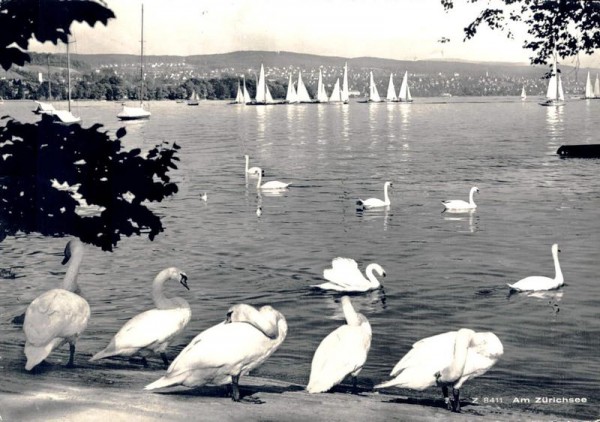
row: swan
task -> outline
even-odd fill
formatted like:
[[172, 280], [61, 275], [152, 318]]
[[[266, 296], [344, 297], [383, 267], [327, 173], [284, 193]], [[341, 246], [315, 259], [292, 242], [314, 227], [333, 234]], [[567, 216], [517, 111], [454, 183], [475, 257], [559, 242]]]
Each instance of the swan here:
[[248, 175], [256, 176], [263, 173], [262, 169], [259, 167], [253, 167], [249, 168], [249, 155], [245, 155], [245, 174]]
[[318, 393], [325, 392], [341, 382], [349, 373], [352, 377], [353, 386], [356, 391], [357, 376], [365, 363], [370, 347], [372, 336], [371, 326], [365, 316], [355, 311], [348, 296], [343, 296], [341, 300], [342, 308], [347, 323], [337, 328], [322, 340], [315, 353], [312, 362], [309, 382], [306, 388], [309, 393]]
[[525, 291], [541, 291], [557, 289], [564, 284], [564, 279], [559, 262], [558, 255], [560, 251], [557, 244], [553, 244], [551, 248], [555, 269], [555, 276], [553, 279], [548, 277], [540, 276], [530, 276], [520, 280], [513, 284], [507, 284], [512, 291], [522, 292]]
[[[459, 330], [444, 333], [423, 339], [413, 344], [412, 348], [395, 366], [391, 372], [392, 380], [376, 385], [376, 389], [396, 386], [420, 391], [435, 385], [440, 386], [448, 409], [456, 412], [460, 411], [459, 395], [461, 386], [469, 379], [482, 375], [490, 369], [503, 354], [503, 344], [493, 332], [476, 332], [470, 329], [463, 328]], [[448, 399], [448, 387], [453, 387], [453, 403]]]
[[286, 183], [278, 181], [273, 181], [265, 182], [265, 183], [261, 185], [262, 177], [262, 170], [258, 172], [257, 189], [268, 190], [281, 190], [286, 189], [292, 184], [290, 183]]
[[178, 385], [190, 387], [209, 385], [222, 385], [231, 383], [234, 401], [241, 400], [238, 385], [240, 376], [248, 374], [251, 370], [259, 366], [279, 348], [286, 336], [288, 327], [284, 316], [269, 305], [257, 309], [247, 304], [238, 304], [230, 308], [225, 321], [209, 328], [198, 335], [185, 347], [169, 367], [166, 375], [145, 387], [146, 391]]
[[70, 356], [67, 366], [73, 368], [76, 341], [87, 326], [90, 316], [90, 308], [88, 302], [80, 296], [80, 291], [77, 280], [80, 265], [82, 261], [84, 250], [82, 242], [78, 239], [68, 241], [64, 251], [63, 265], [69, 263], [61, 288], [53, 289], [42, 294], [32, 301], [26, 310], [23, 327], [26, 338], [24, 351], [27, 358], [25, 369], [29, 371], [40, 363], [56, 348], [68, 342], [70, 349]]
[[208, 200], [207, 192], [205, 192], [201, 195], [201, 199], [205, 202]]
[[465, 210], [473, 210], [477, 208], [477, 206], [474, 201], [473, 197], [475, 192], [479, 193], [479, 189], [476, 187], [472, 187], [470, 191], [469, 198], [469, 202], [461, 200], [446, 200], [442, 201], [446, 211], [447, 210], [458, 210], [456, 211]]
[[356, 204], [364, 209], [376, 208], [381, 207], [390, 206], [390, 201], [388, 193], [388, 188], [393, 186], [391, 182], [387, 181], [384, 185], [384, 199], [383, 201], [377, 198], [370, 198], [365, 200], [359, 199], [357, 200]]
[[382, 287], [380, 283], [373, 273], [376, 271], [381, 278], [386, 276], [385, 270], [377, 263], [372, 263], [367, 266], [365, 271], [366, 279], [361, 273], [355, 260], [349, 258], [337, 257], [332, 260], [332, 268], [328, 268], [323, 271], [323, 276], [328, 282], [317, 285], [312, 285], [311, 287], [319, 288], [325, 290], [331, 290], [349, 292], [364, 292]]
[[260, 206], [258, 206], [256, 210], [256, 214], [258, 218], [259, 217], [262, 215], [262, 207]]
[[152, 295], [156, 308], [140, 313], [125, 323], [111, 340], [107, 347], [93, 356], [89, 361], [93, 361], [112, 356], [132, 356], [141, 353], [143, 365], [147, 366], [145, 354], [150, 351], [159, 354], [167, 367], [169, 362], [165, 351], [174, 337], [181, 333], [190, 320], [191, 316], [191, 310], [189, 304], [183, 299], [179, 297], [169, 298], [165, 297], [163, 290], [164, 284], [168, 281], [173, 280], [178, 282], [189, 290], [186, 274], [174, 266], [160, 271], [152, 283]]

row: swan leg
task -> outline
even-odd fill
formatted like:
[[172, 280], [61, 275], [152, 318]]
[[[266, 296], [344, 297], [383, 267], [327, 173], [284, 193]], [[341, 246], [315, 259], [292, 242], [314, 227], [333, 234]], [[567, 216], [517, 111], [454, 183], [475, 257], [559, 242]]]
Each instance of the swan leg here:
[[460, 390], [458, 389], [454, 389], [453, 387], [453, 409], [451, 409], [455, 412], [460, 412], [460, 403], [459, 398]]
[[168, 367], [170, 362], [169, 361], [167, 356], [166, 353], [162, 352], [160, 355], [162, 359], [165, 366], [166, 367]]
[[448, 410], [452, 410], [452, 405], [449, 398], [448, 386], [446, 385], [442, 385], [442, 391], [444, 399], [444, 401]]
[[69, 343], [70, 355], [69, 360], [66, 366], [70, 368], [74, 367], [74, 360], [75, 348], [75, 344], [73, 343]]
[[232, 376], [232, 385], [231, 383], [232, 389], [232, 400], [238, 402], [240, 401], [240, 394], [238, 385], [239, 379], [239, 375], [235, 376]]
[[352, 393], [356, 395], [357, 394], [358, 394], [357, 382], [357, 378], [356, 376], [352, 376]]

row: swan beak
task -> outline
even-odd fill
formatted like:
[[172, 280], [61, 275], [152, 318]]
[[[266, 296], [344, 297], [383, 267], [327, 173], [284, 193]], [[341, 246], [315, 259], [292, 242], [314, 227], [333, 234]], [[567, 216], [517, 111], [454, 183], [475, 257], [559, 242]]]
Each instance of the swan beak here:
[[382, 274], [383, 277], [386, 277], [386, 273], [384, 271]]
[[188, 277], [184, 274], [182, 272], [180, 282], [187, 290], [190, 290], [188, 286], [187, 281]]
[[62, 261], [62, 265], [64, 265], [69, 261], [70, 257], [65, 255]]

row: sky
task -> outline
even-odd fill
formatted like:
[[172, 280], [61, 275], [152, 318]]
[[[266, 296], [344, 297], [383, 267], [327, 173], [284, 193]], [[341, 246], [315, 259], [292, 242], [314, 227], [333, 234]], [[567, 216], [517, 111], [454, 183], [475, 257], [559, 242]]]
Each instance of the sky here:
[[[455, 0], [455, 8], [446, 13], [438, 0], [144, 0], [144, 35], [145, 55], [177, 55], [214, 54], [245, 50], [286, 51], [349, 58], [367, 56], [402, 60], [453, 59], [473, 61], [492, 61], [528, 63], [530, 52], [522, 48], [525, 30], [518, 31], [516, 39], [507, 39], [505, 33], [482, 28], [474, 39], [464, 42], [463, 28], [471, 22], [486, 1], [473, 5], [464, 0]], [[112, 53], [139, 54], [142, 0], [105, 0], [116, 16], [106, 27], [97, 23], [93, 29], [86, 24], [75, 24], [72, 28], [75, 41], [72, 51], [76, 53]], [[65, 48], [47, 43], [43, 45], [36, 42], [29, 46], [31, 50], [41, 52], [62, 52]], [[438, 42], [443, 37], [451, 39], [447, 44]], [[598, 65], [600, 60], [591, 60]]]

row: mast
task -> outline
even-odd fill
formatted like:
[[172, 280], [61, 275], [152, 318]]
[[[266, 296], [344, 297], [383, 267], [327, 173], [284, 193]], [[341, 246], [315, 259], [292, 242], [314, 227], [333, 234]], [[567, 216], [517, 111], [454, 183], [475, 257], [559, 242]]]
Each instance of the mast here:
[[141, 8], [141, 44], [140, 67], [140, 75], [141, 79], [140, 90], [140, 107], [144, 106], [143, 105], [144, 83], [144, 43], [143, 39], [144, 29], [144, 7], [142, 3]]
[[68, 111], [71, 112], [71, 76], [70, 61], [70, 57], [69, 44], [70, 42], [67, 36], [67, 41], [66, 45], [67, 49], [67, 56], [68, 86]]
[[48, 99], [50, 102], [52, 97], [51, 88], [51, 83], [50, 64], [50, 54], [47, 55], [47, 60], [48, 78]]

